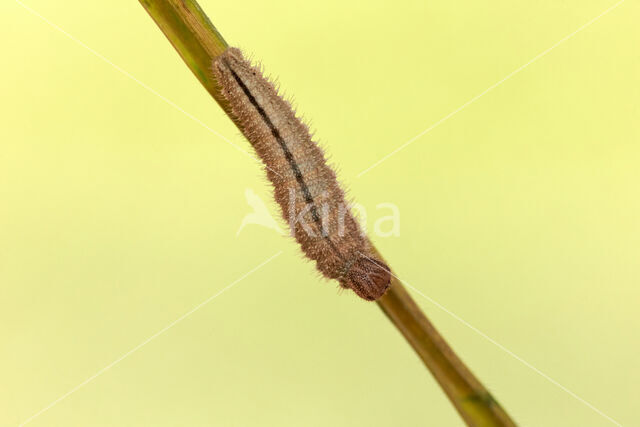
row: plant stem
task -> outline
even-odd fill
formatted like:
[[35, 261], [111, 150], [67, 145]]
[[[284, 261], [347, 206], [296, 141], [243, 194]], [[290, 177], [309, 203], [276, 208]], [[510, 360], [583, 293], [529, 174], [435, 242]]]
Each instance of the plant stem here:
[[435, 378], [460, 415], [469, 426], [516, 426], [500, 405], [458, 357], [434, 327], [414, 301], [400, 281], [394, 276], [389, 290], [377, 301], [378, 305], [410, 344]]
[[[384, 296], [377, 301], [378, 305], [411, 345], [438, 382], [465, 422], [471, 426], [511, 426], [515, 424], [447, 344], [416, 304], [400, 281], [394, 277], [391, 286]], [[227, 103], [219, 92], [219, 87], [211, 71], [213, 60], [227, 49], [228, 45], [204, 13], [195, 0], [139, 0], [142, 5], [178, 52], [188, 66], [229, 117], [233, 119]]]
[[204, 13], [196, 1], [170, 0], [139, 0], [142, 5], [159, 27], [197, 78], [228, 115], [229, 111], [227, 103], [220, 94], [219, 87], [211, 71], [212, 61], [227, 49], [228, 45], [223, 38]]

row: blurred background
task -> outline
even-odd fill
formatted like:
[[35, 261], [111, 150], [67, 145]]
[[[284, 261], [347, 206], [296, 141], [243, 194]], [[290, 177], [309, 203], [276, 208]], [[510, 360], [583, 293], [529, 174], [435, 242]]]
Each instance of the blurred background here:
[[[194, 77], [137, 1], [116, 0], [108, 2], [23, 0], [40, 18], [13, 0], [0, 3], [3, 64], [0, 81], [0, 425], [67, 426], [301, 426], [460, 426], [460, 419], [431, 376], [379, 309], [322, 280], [291, 239], [266, 228], [249, 224], [236, 236], [243, 217], [252, 210], [244, 195], [249, 188], [278, 216], [262, 167], [205, 127], [211, 128], [247, 152], [252, 149]], [[295, 2], [290, 0], [229, 2], [201, 0], [201, 6], [228, 41], [260, 60], [312, 126], [352, 197], [369, 211], [369, 229], [385, 211], [375, 209], [381, 203], [394, 203], [400, 211], [400, 236], [373, 239], [398, 276], [588, 403], [593, 409], [416, 293], [416, 300], [458, 353], [519, 423], [534, 426], [603, 426], [640, 424], [637, 408], [640, 252], [640, 80], [640, 4], [628, 0], [361, 177], [360, 172], [610, 8], [616, 1], [407, 1], [351, 1]], [[170, 328], [162, 329], [232, 283], [229, 289]], [[239, 282], [234, 282], [281, 250], [281, 254]], [[176, 104], [176, 109], [140, 83]]]

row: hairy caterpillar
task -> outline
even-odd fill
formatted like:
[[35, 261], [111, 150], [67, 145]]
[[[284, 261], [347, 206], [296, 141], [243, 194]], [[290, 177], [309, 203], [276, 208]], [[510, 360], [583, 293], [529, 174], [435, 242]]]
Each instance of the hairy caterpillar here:
[[263, 76], [261, 70], [246, 60], [238, 48], [230, 48], [213, 61], [213, 71], [220, 85], [223, 97], [228, 101], [239, 127], [266, 166], [267, 177], [273, 185], [276, 200], [289, 224], [292, 233], [307, 257], [316, 262], [317, 269], [327, 278], [337, 280], [342, 287], [351, 289], [358, 295], [367, 300], [375, 300], [382, 296], [390, 284], [391, 275], [388, 267], [376, 258], [369, 241], [348, 209], [343, 192], [339, 186], [334, 171], [327, 165], [323, 152], [313, 140], [307, 127], [296, 115], [290, 104], [280, 96], [274, 85]]

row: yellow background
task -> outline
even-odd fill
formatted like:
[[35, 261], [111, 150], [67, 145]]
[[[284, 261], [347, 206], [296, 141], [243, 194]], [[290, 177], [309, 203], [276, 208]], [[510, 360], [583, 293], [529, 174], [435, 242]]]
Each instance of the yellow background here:
[[[16, 426], [96, 374], [101, 374], [29, 422], [34, 426], [390, 426], [458, 426], [460, 419], [409, 347], [377, 308], [321, 280], [291, 240], [262, 227], [249, 226], [236, 238], [241, 218], [250, 211], [244, 190], [252, 187], [277, 213], [261, 168], [242, 153], [13, 1], [0, 3], [2, 62], [0, 77], [0, 425]], [[615, 1], [315, 1], [201, 1], [201, 5], [228, 41], [260, 59], [312, 125], [354, 198], [375, 217], [377, 203], [394, 202], [401, 211], [401, 236], [373, 239], [400, 277], [604, 413], [625, 425], [638, 425], [640, 235], [640, 89], [640, 5], [628, 0], [362, 177], [356, 174], [611, 7]], [[251, 149], [185, 66], [137, 1], [116, 0], [107, 2], [24, 0], [28, 6], [245, 150]], [[531, 426], [607, 426], [613, 423], [417, 294], [417, 301], [467, 363], [519, 423]], [[110, 364], [280, 250], [283, 254], [104, 372]]]

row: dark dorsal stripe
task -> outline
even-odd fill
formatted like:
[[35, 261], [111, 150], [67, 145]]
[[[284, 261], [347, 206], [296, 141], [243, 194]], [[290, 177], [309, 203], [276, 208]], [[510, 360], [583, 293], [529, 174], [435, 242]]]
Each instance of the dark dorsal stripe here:
[[236, 82], [240, 87], [269, 129], [281, 148], [301, 190], [306, 202], [311, 205], [310, 210], [313, 220], [319, 228], [322, 236], [325, 238], [330, 246], [340, 258], [343, 258], [337, 248], [325, 232], [322, 222], [318, 213], [316, 205], [298, 165], [295, 160], [284, 139], [269, 117], [264, 109], [258, 102], [250, 90], [234, 70], [227, 64], [227, 66]]

